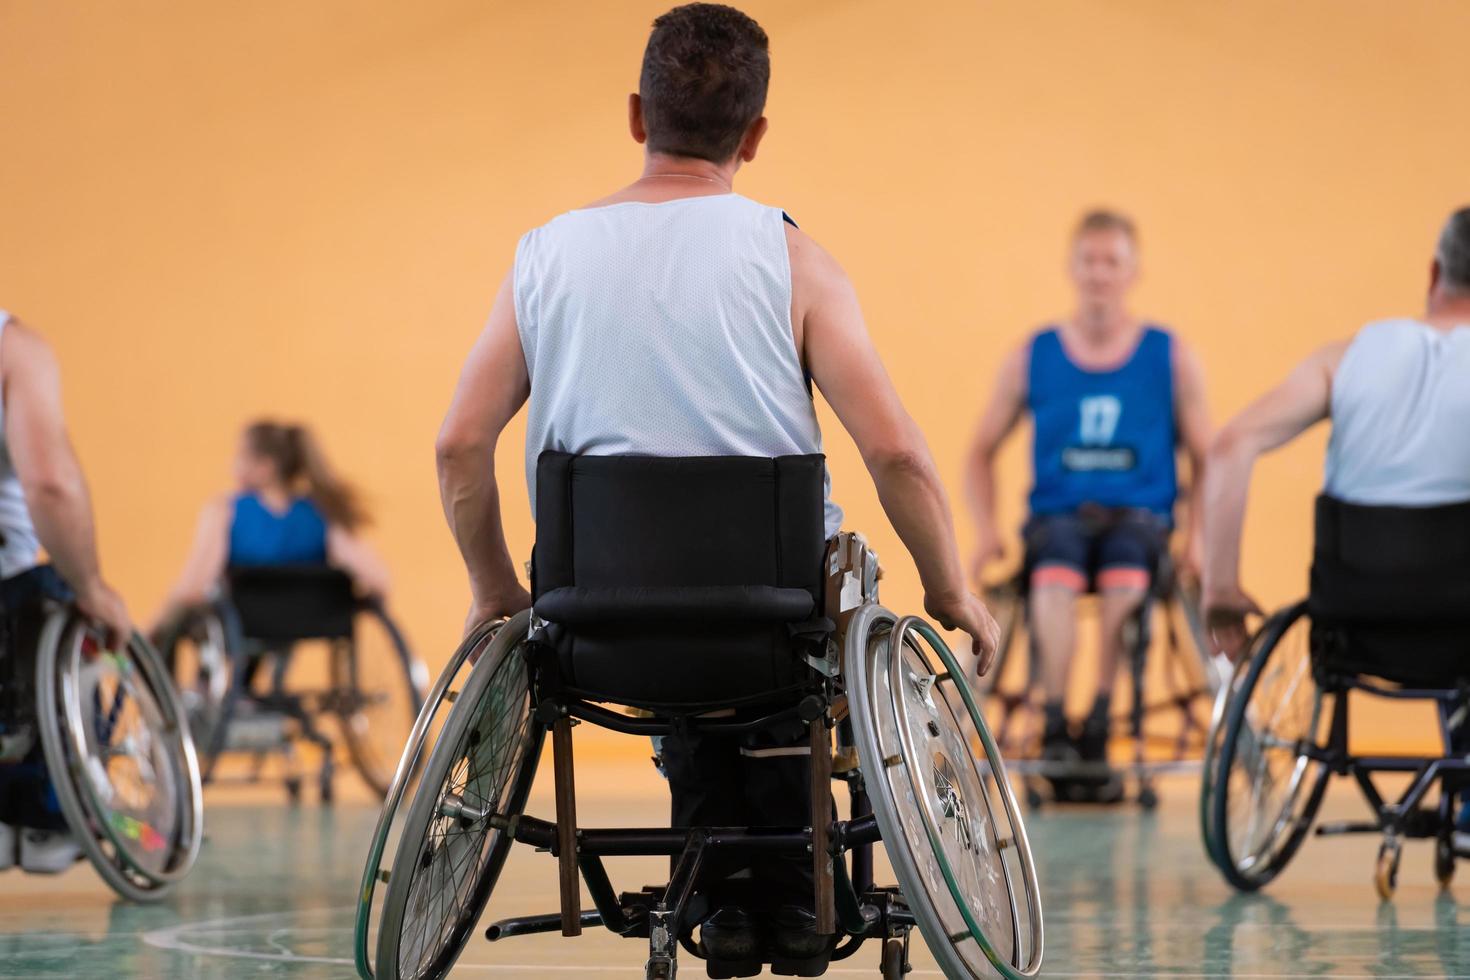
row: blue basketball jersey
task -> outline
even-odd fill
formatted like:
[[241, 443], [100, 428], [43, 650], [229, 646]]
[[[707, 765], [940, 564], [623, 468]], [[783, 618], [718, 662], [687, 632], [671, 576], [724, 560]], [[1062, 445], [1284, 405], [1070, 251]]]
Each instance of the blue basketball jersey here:
[[234, 500], [229, 545], [229, 564], [235, 565], [307, 564], [327, 562], [327, 524], [317, 506], [308, 498], [296, 498], [284, 514], [274, 513], [252, 494], [240, 494]]
[[1028, 405], [1034, 421], [1033, 457], [1035, 480], [1029, 501], [1033, 515], [1072, 513], [1088, 503], [1110, 508], [1143, 509], [1171, 519], [1177, 492], [1175, 452], [1177, 440], [1170, 333], [1148, 326], [1129, 361], [1111, 371], [1090, 371], [1077, 366], [1066, 354], [1058, 329], [1046, 329], [1032, 339], [1029, 362]]

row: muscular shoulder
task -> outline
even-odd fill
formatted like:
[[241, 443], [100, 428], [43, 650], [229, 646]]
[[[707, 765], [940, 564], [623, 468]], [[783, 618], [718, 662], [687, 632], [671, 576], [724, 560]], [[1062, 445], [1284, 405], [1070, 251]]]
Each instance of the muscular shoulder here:
[[793, 290], [800, 290], [809, 294], [849, 283], [847, 275], [835, 258], [809, 235], [789, 222], [783, 223], [790, 260]]
[[54, 372], [56, 368], [56, 359], [50, 344], [36, 331], [21, 321], [12, 317], [5, 326], [0, 338], [0, 371], [7, 375], [23, 371], [29, 373], [40, 371]]

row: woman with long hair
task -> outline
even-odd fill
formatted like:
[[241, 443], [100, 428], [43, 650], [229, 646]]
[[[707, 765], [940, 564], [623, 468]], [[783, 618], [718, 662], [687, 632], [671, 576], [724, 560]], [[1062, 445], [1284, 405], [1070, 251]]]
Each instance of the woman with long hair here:
[[229, 566], [326, 563], [348, 573], [361, 594], [384, 597], [389, 581], [384, 564], [357, 534], [368, 518], [355, 490], [335, 474], [311, 431], [304, 426], [260, 419], [245, 428], [233, 466], [238, 491], [215, 499], [204, 507], [184, 569], [168, 596], [158, 622], [167, 622], [186, 609], [207, 601]]

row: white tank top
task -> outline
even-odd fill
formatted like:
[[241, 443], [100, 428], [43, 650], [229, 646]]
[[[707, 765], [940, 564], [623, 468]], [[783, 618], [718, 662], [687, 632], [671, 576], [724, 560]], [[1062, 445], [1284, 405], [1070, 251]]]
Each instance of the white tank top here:
[[[791, 321], [791, 279], [783, 212], [732, 193], [654, 203], [628, 202], [569, 212], [526, 234], [518, 245], [513, 276], [515, 311], [531, 386], [526, 443], [527, 482], [534, 503], [536, 459], [546, 449], [593, 455], [699, 456], [720, 455], [771, 456], [820, 453], [823, 446], [810, 392], [795, 346]], [[839, 531], [843, 514], [831, 501], [828, 476], [825, 523], [829, 537]]]
[[[0, 395], [0, 539], [0, 579], [9, 578], [37, 565], [39, 544], [26, 504], [24, 494], [9, 453], [5, 438], [5, 408], [3, 395]], [[0, 351], [3, 351], [3, 337], [11, 315], [0, 309]]]
[[1365, 505], [1428, 506], [1470, 501], [1470, 324], [1443, 331], [1409, 318], [1375, 322], [1362, 329], [1345, 353], [1333, 381], [1331, 396], [1332, 432], [1327, 454], [1325, 492], [1343, 501]]

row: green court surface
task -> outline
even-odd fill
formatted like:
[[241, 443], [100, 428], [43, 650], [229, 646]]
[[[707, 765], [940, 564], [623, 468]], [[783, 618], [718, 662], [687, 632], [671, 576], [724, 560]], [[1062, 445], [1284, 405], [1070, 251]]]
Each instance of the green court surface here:
[[[1045, 977], [1470, 977], [1470, 908], [1434, 885], [1430, 847], [1408, 844], [1395, 902], [1380, 905], [1371, 882], [1376, 839], [1309, 839], [1297, 859], [1264, 896], [1235, 896], [1207, 862], [1198, 840], [1191, 782], [1181, 777], [1167, 784], [1161, 810], [1145, 815], [1134, 809], [1053, 809], [1032, 815], [1029, 826], [1042, 881], [1047, 930]], [[363, 850], [375, 813], [364, 804], [290, 809], [259, 793], [249, 803], [209, 798], [206, 846], [196, 870], [169, 902], [152, 908], [117, 903], [85, 864], [55, 878], [28, 877], [14, 870], [0, 874], [0, 977], [155, 978], [351, 978], [351, 924]], [[467, 977], [641, 977], [645, 946], [594, 929], [577, 939], [522, 937], [492, 945], [475, 935], [453, 975]], [[659, 784], [641, 769], [607, 763], [595, 777], [589, 760], [586, 784], [580, 801], [584, 825], [656, 823], [665, 812]], [[524, 848], [514, 851], [486, 918], [555, 910], [554, 860]], [[610, 861], [615, 886], [632, 889], [658, 878], [659, 860]], [[833, 967], [833, 977], [878, 976], [876, 945]], [[1328, 801], [1327, 814], [1353, 814], [1361, 804], [1340, 790]], [[913, 977], [938, 977], [932, 961], [916, 942]], [[539, 787], [529, 811], [549, 817], [549, 796]], [[702, 964], [686, 957], [679, 976], [702, 977]], [[1470, 895], [1468, 872], [1460, 896]]]

